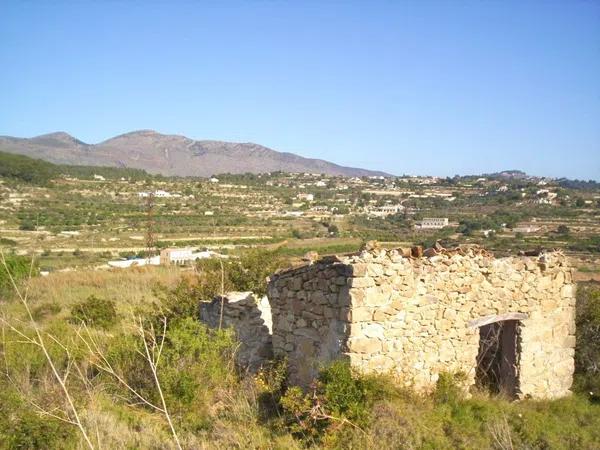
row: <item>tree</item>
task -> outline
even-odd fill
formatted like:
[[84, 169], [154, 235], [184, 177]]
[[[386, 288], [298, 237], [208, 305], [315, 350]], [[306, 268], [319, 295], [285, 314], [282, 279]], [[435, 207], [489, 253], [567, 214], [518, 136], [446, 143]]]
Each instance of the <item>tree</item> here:
[[561, 235], [565, 235], [563, 236], [569, 235], [570, 231], [569, 227], [563, 224], [562, 224], [558, 226], [556, 232]]
[[337, 225], [335, 224], [330, 224], [328, 227], [328, 231], [330, 235], [335, 236], [337, 236], [339, 233], [339, 229]]
[[25, 231], [33, 231], [36, 229], [35, 225], [31, 220], [27, 218], [22, 220], [19, 226], [19, 229]]

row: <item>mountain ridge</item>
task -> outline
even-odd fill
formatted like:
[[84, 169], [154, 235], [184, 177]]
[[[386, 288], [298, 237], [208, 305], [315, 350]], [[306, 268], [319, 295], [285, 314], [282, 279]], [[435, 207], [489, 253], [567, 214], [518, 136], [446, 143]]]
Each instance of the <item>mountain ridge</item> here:
[[247, 142], [243, 143], [212, 140], [195, 140], [181, 135], [163, 134], [153, 130], [143, 129], [120, 134], [95, 144], [86, 143], [63, 131], [53, 132], [30, 138], [21, 138], [9, 136], [0, 136], [0, 151], [24, 155], [48, 161], [57, 164], [126, 167], [146, 170], [150, 173], [179, 176], [198, 176], [205, 177], [221, 173], [259, 173], [276, 171], [322, 173], [330, 175], [361, 176], [379, 176], [388, 174], [378, 171], [344, 166], [320, 159], [308, 158], [290, 152], [280, 152], [258, 144]]

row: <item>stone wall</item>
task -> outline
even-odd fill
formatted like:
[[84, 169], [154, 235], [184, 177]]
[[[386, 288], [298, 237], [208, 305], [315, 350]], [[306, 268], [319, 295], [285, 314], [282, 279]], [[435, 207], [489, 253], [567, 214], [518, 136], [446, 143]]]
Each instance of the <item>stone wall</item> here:
[[275, 354], [288, 356], [292, 381], [307, 386], [322, 364], [342, 356], [348, 357], [354, 367], [364, 371], [389, 372], [421, 391], [433, 388], [441, 371], [464, 372], [467, 376], [466, 385], [473, 385], [480, 342], [479, 326], [502, 320], [518, 320], [517, 397], [551, 398], [568, 394], [572, 379], [575, 338], [574, 319], [575, 294], [572, 273], [565, 257], [558, 253], [551, 253], [538, 257], [515, 257], [496, 259], [485, 252], [471, 250], [453, 254], [443, 253], [430, 257], [409, 258], [398, 251], [374, 250], [351, 256], [318, 261], [314, 264], [280, 273], [272, 277], [268, 292], [273, 314], [273, 345]]
[[227, 328], [233, 328], [240, 345], [236, 353], [236, 361], [239, 366], [252, 372], [258, 370], [265, 361], [272, 357], [271, 329], [272, 325], [270, 305], [266, 297], [258, 299], [250, 292], [229, 292], [223, 297], [217, 297], [211, 302], [200, 302], [200, 320], [213, 328], [219, 328], [221, 313], [221, 306], [223, 306], [223, 316], [222, 327]]
[[287, 357], [291, 383], [305, 385], [311, 381], [321, 364], [337, 359], [344, 350], [345, 334], [347, 330], [349, 308], [348, 299], [349, 287], [347, 282], [352, 269], [331, 259], [277, 274], [272, 277], [268, 289], [268, 297], [272, 308], [273, 330], [273, 347], [277, 355]]

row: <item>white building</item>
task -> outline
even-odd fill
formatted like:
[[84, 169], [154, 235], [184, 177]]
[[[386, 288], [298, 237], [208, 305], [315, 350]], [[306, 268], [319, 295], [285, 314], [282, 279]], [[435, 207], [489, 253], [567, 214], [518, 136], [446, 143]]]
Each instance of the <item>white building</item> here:
[[386, 216], [390, 215], [397, 214], [404, 211], [405, 207], [400, 204], [390, 204], [382, 206], [373, 208], [368, 210], [368, 213], [373, 216]]
[[154, 256], [149, 258], [140, 258], [117, 260], [113, 261], [109, 261], [108, 264], [110, 267], [119, 268], [126, 268], [143, 266], [148, 265], [160, 265], [160, 256]]
[[167, 248], [160, 251], [160, 264], [163, 265], [172, 265], [170, 264], [182, 265], [190, 262], [215, 256], [222, 256], [211, 251], [194, 252], [192, 248]]
[[[157, 190], [152, 193], [154, 197], [163, 198], [168, 198], [173, 196], [172, 194], [166, 191], [162, 190]], [[149, 197], [151, 193], [149, 192], [138, 192], [138, 197], [145, 198], [145, 197]]]
[[212, 177], [208, 180], [212, 183], [219, 183], [219, 179], [215, 177]]
[[100, 175], [94, 174], [93, 177], [93, 179], [101, 181], [105, 181], [105, 177], [104, 177]]
[[211, 251], [194, 252], [191, 248], [170, 248], [161, 250], [160, 255], [153, 256], [149, 258], [139, 258], [110, 261], [108, 263], [109, 267], [120, 268], [126, 268], [143, 266], [148, 265], [172, 265], [170, 264], [182, 265], [189, 262], [212, 257], [224, 257], [224, 256]]
[[415, 228], [420, 229], [441, 229], [448, 226], [449, 222], [448, 218], [425, 218], [416, 224], [415, 223]]
[[314, 196], [313, 194], [301, 193], [297, 195], [297, 198], [300, 200], [311, 202], [314, 200]]
[[528, 225], [524, 225], [513, 228], [513, 232], [518, 233], [532, 233], [536, 232], [540, 230], [540, 226]]

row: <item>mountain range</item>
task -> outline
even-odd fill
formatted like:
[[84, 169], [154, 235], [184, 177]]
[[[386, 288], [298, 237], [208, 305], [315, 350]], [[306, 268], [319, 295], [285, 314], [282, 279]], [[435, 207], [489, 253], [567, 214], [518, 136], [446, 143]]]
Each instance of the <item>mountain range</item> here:
[[196, 176], [205, 177], [222, 173], [261, 173], [277, 171], [319, 173], [331, 175], [358, 176], [369, 176], [388, 175], [382, 172], [342, 166], [324, 160], [307, 158], [291, 153], [279, 152], [254, 143], [237, 143], [209, 140], [194, 140], [180, 135], [166, 135], [150, 130], [140, 130], [117, 136], [96, 144], [87, 144], [64, 132], [57, 132], [30, 138], [20, 138], [0, 135], [0, 151], [24, 155], [48, 161], [56, 164], [125, 167], [145, 170], [150, 173], [156, 173], [173, 176]]

